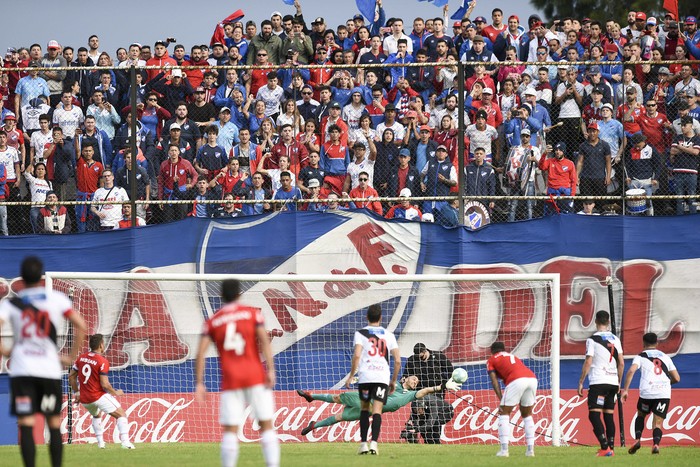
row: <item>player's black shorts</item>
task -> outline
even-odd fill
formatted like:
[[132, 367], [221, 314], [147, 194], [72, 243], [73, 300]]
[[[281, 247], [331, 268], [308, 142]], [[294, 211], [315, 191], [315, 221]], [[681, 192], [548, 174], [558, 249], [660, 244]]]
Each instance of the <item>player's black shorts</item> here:
[[14, 377], [10, 379], [11, 383], [11, 414], [17, 416], [31, 415], [38, 412], [48, 415], [55, 415], [60, 414], [62, 405], [62, 393], [61, 380], [50, 379], [34, 377]]
[[616, 397], [619, 391], [619, 386], [607, 384], [598, 384], [589, 386], [588, 397], [588, 409], [600, 409], [613, 410], [615, 407]]
[[670, 399], [644, 399], [640, 397], [637, 404], [637, 410], [645, 414], [653, 413], [663, 419], [665, 419], [670, 403]]
[[380, 383], [364, 383], [358, 385], [359, 396], [361, 401], [368, 401], [372, 400], [376, 401], [380, 401], [384, 404], [386, 403], [389, 393], [388, 385]]

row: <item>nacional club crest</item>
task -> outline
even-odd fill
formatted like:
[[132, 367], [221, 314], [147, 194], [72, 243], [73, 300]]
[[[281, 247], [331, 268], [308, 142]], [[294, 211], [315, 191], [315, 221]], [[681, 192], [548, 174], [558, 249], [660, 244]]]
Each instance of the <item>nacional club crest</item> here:
[[476, 230], [490, 224], [490, 215], [487, 208], [481, 203], [477, 201], [469, 201], [464, 205], [465, 213], [465, 226], [472, 230]]

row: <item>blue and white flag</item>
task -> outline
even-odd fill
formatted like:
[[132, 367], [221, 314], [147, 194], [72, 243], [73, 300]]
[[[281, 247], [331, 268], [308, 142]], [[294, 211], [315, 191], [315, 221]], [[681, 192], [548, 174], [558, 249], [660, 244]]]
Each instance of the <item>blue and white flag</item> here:
[[356, 4], [358, 9], [363, 16], [370, 22], [374, 22], [376, 2], [375, 0], [356, 0]]
[[295, 0], [283, 0], [283, 2], [287, 5], [293, 5]]
[[461, 20], [464, 16], [469, 8], [469, 7], [472, 2], [469, 0], [463, 0], [463, 3], [461, 7], [455, 11], [455, 12], [451, 17], [451, 19], [456, 20]]

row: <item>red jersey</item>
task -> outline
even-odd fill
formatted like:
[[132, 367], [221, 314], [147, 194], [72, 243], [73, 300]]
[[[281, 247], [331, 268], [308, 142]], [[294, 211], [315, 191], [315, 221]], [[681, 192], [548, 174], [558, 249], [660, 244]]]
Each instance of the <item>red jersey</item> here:
[[76, 164], [76, 185], [77, 191], [85, 193], [94, 193], [99, 186], [99, 180], [104, 169], [102, 164], [98, 162], [92, 161], [89, 164], [84, 157], [78, 157]]
[[664, 141], [666, 133], [665, 131], [666, 125], [670, 126], [668, 119], [664, 114], [657, 112], [655, 116], [649, 117], [646, 113], [642, 113], [637, 120], [642, 132], [647, 139], [647, 142], [657, 150], [663, 154], [668, 143], [668, 141]]
[[487, 371], [496, 373], [497, 377], [503, 380], [506, 386], [515, 380], [521, 378], [536, 378], [535, 374], [517, 357], [507, 352], [500, 352], [491, 356], [487, 362]]
[[78, 374], [77, 378], [80, 390], [80, 402], [84, 404], [92, 403], [96, 401], [106, 393], [102, 386], [100, 379], [101, 375], [108, 375], [110, 364], [101, 354], [90, 351], [80, 355], [72, 367]]
[[232, 390], [246, 388], [265, 383], [265, 370], [259, 356], [260, 350], [256, 334], [257, 326], [264, 326], [264, 320], [260, 309], [232, 303], [225, 306], [218, 310], [213, 317], [206, 321], [203, 331], [203, 335], [207, 335], [214, 341], [219, 354], [221, 371], [223, 375], [221, 390]]
[[643, 107], [636, 108], [638, 109], [633, 109], [629, 117], [633, 120], [627, 122], [624, 118], [624, 116], [630, 109], [629, 104], [624, 104], [618, 107], [617, 115], [617, 119], [623, 123], [623, 128], [626, 133], [633, 134], [641, 131], [641, 128], [638, 122], [639, 118], [642, 114]]

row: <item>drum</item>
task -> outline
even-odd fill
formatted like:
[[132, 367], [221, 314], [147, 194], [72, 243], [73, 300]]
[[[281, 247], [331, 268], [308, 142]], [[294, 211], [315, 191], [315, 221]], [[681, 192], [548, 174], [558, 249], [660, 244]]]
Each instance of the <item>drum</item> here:
[[626, 205], [627, 209], [630, 214], [635, 214], [644, 213], [647, 207], [646, 204], [646, 191], [643, 189], [630, 189], [625, 192], [626, 198]]

